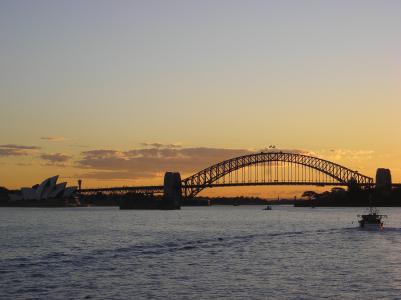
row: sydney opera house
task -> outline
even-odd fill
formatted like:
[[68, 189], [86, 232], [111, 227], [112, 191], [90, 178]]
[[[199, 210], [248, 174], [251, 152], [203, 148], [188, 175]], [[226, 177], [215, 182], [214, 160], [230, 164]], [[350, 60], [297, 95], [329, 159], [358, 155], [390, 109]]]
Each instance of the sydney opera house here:
[[10, 195], [10, 200], [19, 201], [28, 200], [32, 201], [37, 200], [35, 201], [56, 200], [68, 200], [72, 198], [77, 191], [77, 187], [66, 187], [67, 182], [57, 183], [59, 176], [54, 176], [49, 178], [45, 180], [40, 184], [35, 185], [31, 188], [23, 188], [17, 193]]

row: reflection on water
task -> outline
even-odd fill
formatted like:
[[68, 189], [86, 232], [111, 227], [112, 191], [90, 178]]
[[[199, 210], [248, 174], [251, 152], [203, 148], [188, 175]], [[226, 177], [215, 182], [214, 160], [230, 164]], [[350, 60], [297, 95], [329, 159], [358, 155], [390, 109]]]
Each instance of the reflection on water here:
[[401, 208], [386, 208], [381, 211], [389, 216], [384, 230], [379, 232], [358, 229], [356, 215], [362, 213], [361, 208], [294, 208], [289, 206], [273, 207], [273, 211], [264, 211], [260, 206], [241, 206], [236, 207], [186, 207], [180, 211], [120, 211], [115, 208], [68, 208], [48, 209], [26, 208], [1, 208], [0, 213], [0, 299], [14, 298], [89, 299], [167, 298], [171, 299], [242, 298], [260, 299], [271, 298], [376, 298], [380, 297], [397, 298], [401, 293], [401, 250]]

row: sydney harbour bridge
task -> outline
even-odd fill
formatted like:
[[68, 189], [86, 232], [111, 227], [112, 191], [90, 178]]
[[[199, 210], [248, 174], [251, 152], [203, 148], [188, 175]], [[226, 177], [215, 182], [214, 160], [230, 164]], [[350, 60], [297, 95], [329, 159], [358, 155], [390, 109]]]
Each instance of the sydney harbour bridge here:
[[140, 186], [86, 189], [81, 190], [82, 194], [101, 193], [124, 193], [129, 192], [151, 194], [168, 194], [175, 193], [187, 197], [194, 197], [203, 190], [207, 188], [242, 186], [294, 185], [333, 186], [346, 186], [354, 184], [364, 187], [371, 187], [379, 185], [401, 186], [401, 184], [392, 184], [390, 170], [386, 169], [378, 169], [376, 176], [376, 181], [372, 178], [356, 171], [330, 161], [315, 157], [301, 154], [277, 151], [278, 152], [263, 152], [241, 156], [222, 161], [181, 180], [180, 173], [166, 172], [163, 185], [155, 186]]

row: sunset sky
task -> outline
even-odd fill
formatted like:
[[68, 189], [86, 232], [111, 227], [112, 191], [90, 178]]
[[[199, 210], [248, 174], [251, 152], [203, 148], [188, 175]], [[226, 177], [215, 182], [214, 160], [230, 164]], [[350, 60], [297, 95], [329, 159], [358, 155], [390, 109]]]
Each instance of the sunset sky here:
[[[299, 150], [339, 163], [373, 177], [377, 167], [391, 168], [393, 181], [401, 182], [401, 1], [107, 1], [35, 1], [1, 0], [0, 5], [0, 186], [15, 188], [33, 185], [52, 175], [58, 174], [73, 186], [80, 177], [84, 182], [84, 187], [161, 184], [164, 171], [180, 171], [184, 177], [223, 159], [257, 151], [273, 144], [282, 149]], [[272, 189], [248, 189], [246, 193], [256, 195], [272, 194]], [[227, 195], [243, 193], [237, 188], [219, 192]]]

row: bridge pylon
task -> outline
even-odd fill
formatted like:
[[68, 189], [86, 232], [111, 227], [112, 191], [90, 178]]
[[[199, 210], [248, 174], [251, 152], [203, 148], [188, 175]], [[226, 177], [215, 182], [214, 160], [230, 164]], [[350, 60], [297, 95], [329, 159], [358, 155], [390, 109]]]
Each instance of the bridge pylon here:
[[162, 208], [167, 209], [180, 209], [182, 195], [181, 182], [181, 176], [179, 172], [166, 172], [164, 178], [164, 186], [163, 203]]
[[378, 168], [376, 172], [376, 180], [375, 187], [376, 191], [382, 194], [386, 195], [390, 193], [392, 188], [392, 182], [391, 173], [390, 169], [380, 168]]

